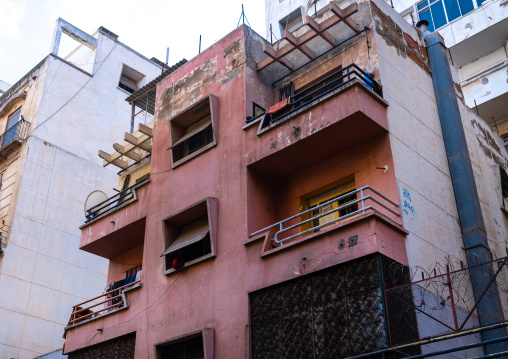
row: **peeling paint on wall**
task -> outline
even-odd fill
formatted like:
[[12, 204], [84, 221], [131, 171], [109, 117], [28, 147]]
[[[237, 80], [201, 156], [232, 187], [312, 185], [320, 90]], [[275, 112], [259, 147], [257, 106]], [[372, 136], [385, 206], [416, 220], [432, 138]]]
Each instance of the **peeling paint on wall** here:
[[402, 31], [399, 25], [394, 22], [392, 18], [380, 10], [374, 2], [371, 2], [374, 15], [374, 19], [376, 31], [385, 41], [388, 46], [396, 47], [398, 55], [404, 58], [408, 57], [413, 60], [416, 64], [430, 74], [430, 67], [426, 48], [424, 46], [420, 46], [410, 35]]

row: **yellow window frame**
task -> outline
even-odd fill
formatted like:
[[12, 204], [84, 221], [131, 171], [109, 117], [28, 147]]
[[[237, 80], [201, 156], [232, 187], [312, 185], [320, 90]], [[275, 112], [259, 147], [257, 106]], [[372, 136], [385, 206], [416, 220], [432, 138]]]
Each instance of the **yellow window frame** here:
[[[312, 207], [352, 191], [356, 189], [356, 186], [354, 174], [352, 174], [309, 193], [300, 197], [300, 211], [302, 212], [312, 208]], [[312, 220], [300, 227], [302, 232], [313, 228], [315, 225]], [[315, 216], [311, 212], [301, 215], [301, 222], [310, 219]], [[332, 203], [333, 209], [338, 208], [338, 201], [334, 201]], [[335, 219], [339, 218], [339, 210], [333, 213]], [[350, 185], [336, 191], [332, 190], [345, 185], [350, 183]], [[326, 195], [327, 191], [330, 194]]]

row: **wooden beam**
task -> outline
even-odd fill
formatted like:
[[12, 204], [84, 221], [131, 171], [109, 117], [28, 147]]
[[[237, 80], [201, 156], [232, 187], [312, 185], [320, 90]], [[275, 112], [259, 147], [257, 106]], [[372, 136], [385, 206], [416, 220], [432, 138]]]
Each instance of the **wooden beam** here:
[[321, 37], [332, 46], [335, 47], [336, 43], [336, 40], [324, 29], [324, 26], [320, 26], [323, 24], [319, 24], [313, 19], [307, 15], [306, 22], [309, 27], [315, 32], [315, 34], [320, 36]]
[[152, 147], [149, 143], [144, 143], [150, 139], [149, 137], [142, 138], [138, 138], [129, 133], [125, 132], [124, 137], [125, 140], [136, 147], [140, 148], [150, 153], [151, 153], [152, 149]]
[[143, 158], [140, 154], [133, 151], [135, 147], [134, 146], [130, 144], [126, 146], [123, 146], [117, 143], [115, 143], [114, 145], [113, 143], [113, 148], [118, 152], [122, 154], [122, 155], [132, 159], [137, 162], [141, 160]]
[[[265, 44], [263, 46], [263, 52], [273, 59], [273, 60], [278, 62], [292, 71], [293, 69], [293, 65], [288, 60], [284, 58], [285, 54], [281, 54], [280, 51], [276, 51], [271, 47]], [[293, 49], [294, 51], [294, 46], [290, 45]]]
[[339, 8], [332, 0], [329, 5], [329, 9], [342, 21], [356, 33], [359, 33], [361, 30], [358, 24], [351, 19], [349, 17], [358, 11], [358, 4], [354, 3], [347, 7], [344, 11]]
[[276, 51], [271, 47], [265, 44], [263, 46], [263, 52], [269, 56], [258, 62], [258, 70], [265, 68], [275, 62], [279, 62], [292, 71], [293, 65], [283, 57], [297, 49], [311, 60], [315, 58], [314, 52], [305, 44], [309, 41], [318, 36], [322, 38], [332, 46], [334, 47], [337, 45], [337, 41], [327, 30], [338, 23], [342, 21], [356, 33], [360, 32], [360, 26], [349, 17], [358, 11], [358, 4], [354, 3], [343, 10], [338, 7], [332, 0], [329, 4], [329, 9], [333, 14], [332, 16], [320, 23], [318, 23], [308, 15], [306, 18], [306, 23], [311, 30], [298, 37], [285, 30], [284, 37], [288, 44]]
[[300, 51], [311, 60], [315, 58], [315, 55], [313, 51], [301, 41], [301, 38], [297, 38], [290, 32], [286, 30], [284, 30], [284, 38], [291, 44]]
[[149, 127], [145, 125], [140, 123], [138, 126], [138, 131], [139, 131], [144, 134], [150, 137], [150, 138], [153, 137], [153, 132], [152, 128]]
[[116, 154], [112, 155], [100, 150], [99, 150], [98, 154], [100, 155], [98, 156], [104, 159], [103, 164], [104, 168], [105, 167], [110, 164], [112, 164], [120, 168], [125, 169], [128, 167], [128, 163], [120, 159], [120, 154]]

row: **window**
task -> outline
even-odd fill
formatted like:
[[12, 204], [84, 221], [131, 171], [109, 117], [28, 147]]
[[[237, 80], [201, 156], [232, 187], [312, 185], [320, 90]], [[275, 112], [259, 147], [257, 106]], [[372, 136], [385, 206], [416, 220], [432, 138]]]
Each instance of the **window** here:
[[279, 25], [281, 30], [281, 35], [283, 38], [284, 34], [284, 30], [289, 30], [287, 31], [291, 32], [295, 30], [300, 26], [303, 24], [302, 7], [298, 7], [298, 8], [283, 18], [279, 21]]
[[[346, 217], [358, 210], [358, 204], [346, 205], [357, 199], [357, 193], [352, 193], [356, 189], [354, 177], [350, 176], [304, 196], [300, 199], [302, 212], [316, 207], [316, 209], [304, 215], [304, 219], [316, 218], [302, 227], [302, 231], [316, 227], [315, 232], [334, 225], [338, 223], [337, 219]], [[350, 196], [346, 194], [351, 193]], [[343, 209], [337, 209], [341, 207]]]
[[144, 77], [146, 76], [136, 70], [124, 64], [123, 67], [119, 82], [118, 87], [130, 93], [133, 93], [142, 87]]
[[199, 101], [170, 120], [170, 128], [172, 143], [171, 149], [172, 151], [172, 165], [175, 167], [184, 162], [204, 152], [210, 148], [216, 145], [216, 130], [218, 123], [218, 98], [212, 95], [211, 94]]
[[156, 359], [209, 359], [213, 358], [214, 346], [214, 332], [213, 328], [204, 328], [204, 329], [184, 335], [185, 336], [178, 337], [159, 344], [156, 347]]
[[467, 14], [475, 8], [481, 6], [485, 0], [426, 0], [417, 4], [417, 9], [419, 20], [427, 20], [429, 23], [428, 30], [431, 32], [462, 16]]
[[190, 206], [184, 210], [164, 219], [164, 224], [165, 250], [162, 255], [164, 257], [165, 273], [169, 274], [215, 256], [215, 240], [214, 231], [217, 229], [215, 221], [217, 212], [217, 200], [214, 198], [208, 198]]
[[199, 359], [204, 358], [203, 346], [203, 342], [201, 336], [197, 336], [183, 341], [172, 344], [167, 345], [159, 346], [157, 351], [158, 353], [158, 358], [163, 359], [173, 359], [188, 358]]
[[19, 121], [22, 118], [20, 114], [22, 108], [18, 108], [18, 109], [8, 116], [7, 122], [3, 136], [1, 145], [3, 146], [15, 138], [16, 134], [16, 131], [17, 127], [15, 126]]

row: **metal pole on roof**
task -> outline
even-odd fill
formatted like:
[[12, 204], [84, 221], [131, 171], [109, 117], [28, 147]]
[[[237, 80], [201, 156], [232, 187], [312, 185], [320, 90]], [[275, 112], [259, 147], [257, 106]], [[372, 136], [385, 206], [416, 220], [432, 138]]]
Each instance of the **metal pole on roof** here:
[[201, 51], [201, 36], [200, 34], [199, 41], [199, 54]]
[[244, 6], [242, 3], [242, 11], [243, 25], [245, 25], [245, 17], [244, 10]]

